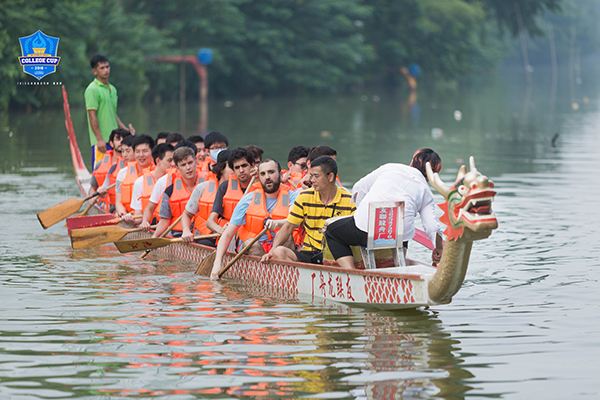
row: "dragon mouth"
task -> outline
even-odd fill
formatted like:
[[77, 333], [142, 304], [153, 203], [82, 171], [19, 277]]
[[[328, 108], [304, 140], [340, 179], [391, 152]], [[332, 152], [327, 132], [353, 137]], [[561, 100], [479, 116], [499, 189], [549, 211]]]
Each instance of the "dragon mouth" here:
[[481, 190], [468, 196], [463, 200], [464, 206], [460, 208], [460, 215], [467, 221], [473, 223], [480, 223], [497, 221], [492, 209], [492, 202], [496, 193], [492, 190]]

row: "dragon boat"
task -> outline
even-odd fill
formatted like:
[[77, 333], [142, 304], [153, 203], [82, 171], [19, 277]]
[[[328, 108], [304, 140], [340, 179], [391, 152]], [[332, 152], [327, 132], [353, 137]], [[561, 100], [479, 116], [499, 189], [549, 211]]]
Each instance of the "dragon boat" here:
[[[415, 308], [449, 303], [462, 286], [467, 270], [473, 241], [487, 238], [497, 226], [497, 221], [491, 207], [495, 194], [493, 182], [478, 171], [471, 156], [469, 170], [461, 166], [454, 184], [446, 185], [437, 173], [427, 170], [429, 183], [446, 199], [440, 206], [445, 211], [441, 220], [446, 226], [445, 234], [447, 239], [441, 260], [437, 267], [409, 259], [388, 267], [368, 269], [344, 270], [332, 265], [318, 265], [295, 262], [279, 262], [261, 263], [257, 256], [243, 255], [222, 277], [226, 280], [236, 280], [260, 289], [265, 296], [278, 298], [307, 300], [312, 302], [321, 301], [334, 301], [353, 305], [386, 309], [400, 309]], [[160, 259], [187, 262], [192, 269], [215, 249], [197, 244], [178, 243], [154, 250], [152, 254]], [[84, 197], [89, 190], [90, 175], [80, 152], [68, 109], [68, 103], [65, 99], [65, 116], [70, 148], [77, 184]], [[149, 237], [149, 233], [137, 232], [126, 235], [128, 240]], [[224, 258], [223, 263], [229, 262], [236, 254], [228, 253]]]

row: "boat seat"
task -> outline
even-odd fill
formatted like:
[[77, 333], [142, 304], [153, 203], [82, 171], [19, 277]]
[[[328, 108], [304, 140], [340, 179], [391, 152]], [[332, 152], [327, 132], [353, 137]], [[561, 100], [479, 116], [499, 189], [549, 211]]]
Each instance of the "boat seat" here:
[[403, 247], [403, 230], [404, 202], [400, 201], [389, 201], [385, 202], [374, 202], [369, 204], [368, 231], [367, 247], [360, 247], [360, 251], [365, 269], [388, 268], [393, 268], [406, 267], [406, 262]]

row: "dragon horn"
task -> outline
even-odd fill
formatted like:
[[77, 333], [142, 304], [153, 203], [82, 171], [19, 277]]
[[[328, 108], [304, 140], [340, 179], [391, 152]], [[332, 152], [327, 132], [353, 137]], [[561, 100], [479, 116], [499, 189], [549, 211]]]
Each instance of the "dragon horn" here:
[[429, 162], [427, 162], [426, 167], [427, 177], [431, 185], [445, 198], [447, 198], [450, 192], [450, 188], [443, 182], [438, 173], [434, 173]]
[[470, 156], [469, 159], [470, 171], [473, 172], [478, 172], [476, 167], [475, 164], [475, 160], [473, 156]]
[[466, 174], [466, 167], [463, 165], [462, 164], [457, 173], [456, 183], [457, 182], [458, 182], [463, 179], [463, 178]]

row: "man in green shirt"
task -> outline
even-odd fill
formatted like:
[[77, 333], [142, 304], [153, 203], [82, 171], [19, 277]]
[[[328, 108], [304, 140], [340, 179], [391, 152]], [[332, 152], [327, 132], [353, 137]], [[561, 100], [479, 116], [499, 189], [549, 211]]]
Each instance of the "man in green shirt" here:
[[110, 63], [108, 59], [101, 55], [94, 55], [90, 61], [90, 65], [95, 78], [87, 87], [84, 94], [88, 120], [88, 128], [92, 150], [92, 166], [94, 167], [102, 158], [107, 150], [107, 143], [112, 130], [118, 128], [128, 129], [132, 134], [136, 134], [133, 125], [126, 126], [119, 118], [117, 114], [117, 107], [118, 97], [116, 88], [109, 83], [110, 69]]

